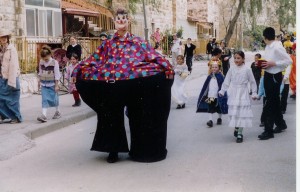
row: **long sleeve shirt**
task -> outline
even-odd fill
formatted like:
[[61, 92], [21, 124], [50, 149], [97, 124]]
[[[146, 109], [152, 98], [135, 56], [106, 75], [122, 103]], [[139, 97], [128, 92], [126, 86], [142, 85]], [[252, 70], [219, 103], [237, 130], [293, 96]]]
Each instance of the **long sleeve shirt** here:
[[272, 43], [266, 46], [264, 55], [264, 59], [267, 61], [273, 61], [277, 64], [264, 70], [269, 73], [274, 74], [281, 72], [289, 65], [292, 64], [292, 60], [282, 45], [281, 42], [277, 41], [273, 41]]
[[164, 71], [167, 75], [174, 74], [174, 72], [171, 64], [151, 47], [149, 43], [140, 38], [129, 33], [122, 37], [116, 32], [114, 36], [111, 40], [104, 41], [97, 49], [95, 53], [90, 56], [87, 60], [81, 62], [73, 71], [72, 76], [80, 79], [87, 80], [98, 80], [102, 81], [113, 80], [125, 80], [144, 77], [155, 75]]
[[10, 44], [5, 48], [3, 49], [0, 55], [1, 59], [1, 74], [0, 74], [3, 78], [8, 80], [8, 85], [12, 87], [16, 88], [17, 84], [16, 79], [20, 74], [20, 69], [19, 64], [17, 51], [15, 47], [11, 44]]
[[59, 81], [61, 76], [59, 68], [59, 65], [57, 61], [52, 58], [47, 62], [46, 62], [42, 60], [40, 61], [39, 66], [39, 72], [38, 76], [41, 76], [42, 74], [42, 66], [40, 65], [45, 65], [43, 66], [48, 67], [52, 62], [56, 63], [54, 65], [54, 76], [55, 81], [49, 81], [41, 81], [41, 85], [46, 87], [50, 87], [55, 85], [55, 82], [56, 81]]

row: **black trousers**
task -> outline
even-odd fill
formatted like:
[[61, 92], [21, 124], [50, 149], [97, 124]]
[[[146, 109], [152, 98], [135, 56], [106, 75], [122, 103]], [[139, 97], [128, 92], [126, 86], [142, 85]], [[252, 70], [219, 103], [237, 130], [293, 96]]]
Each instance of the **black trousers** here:
[[275, 74], [271, 74], [265, 71], [264, 78], [264, 85], [266, 97], [266, 104], [264, 105], [265, 115], [265, 131], [271, 133], [273, 132], [273, 128], [275, 120], [276, 120], [276, 122], [277, 126], [282, 127], [286, 126], [286, 124], [283, 118], [283, 116], [281, 112], [280, 103], [280, 87], [282, 80], [282, 73], [280, 72]]
[[186, 64], [188, 68], [188, 71], [191, 71], [192, 69], [192, 62], [193, 56], [186, 56]]
[[284, 84], [284, 86], [283, 90], [281, 94], [281, 101], [280, 105], [281, 107], [281, 111], [285, 111], [284, 112], [286, 111], [287, 103], [288, 96], [289, 92], [289, 84]]
[[106, 152], [129, 152], [124, 123], [124, 108], [126, 105], [128, 112], [129, 123], [130, 129], [130, 155], [133, 160], [144, 162], [153, 162], [165, 159], [167, 152], [166, 146], [167, 132], [167, 122], [169, 114], [171, 102], [171, 88], [173, 80], [166, 79], [164, 72], [154, 76], [129, 80], [117, 81], [114, 83], [108, 83], [104, 81], [77, 81], [76, 86], [84, 102], [88, 105], [97, 113], [98, 119], [97, 128], [91, 150]]

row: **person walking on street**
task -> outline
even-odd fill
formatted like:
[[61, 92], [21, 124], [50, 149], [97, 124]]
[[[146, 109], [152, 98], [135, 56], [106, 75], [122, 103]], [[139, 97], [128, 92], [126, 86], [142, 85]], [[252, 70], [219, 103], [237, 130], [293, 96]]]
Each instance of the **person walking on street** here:
[[222, 41], [220, 45], [220, 48], [222, 51], [221, 59], [222, 63], [222, 68], [224, 76], [226, 76], [227, 73], [230, 67], [230, 65], [229, 61], [231, 57], [231, 52], [229, 48], [228, 49], [227, 45], [225, 41]]
[[209, 41], [206, 46], [206, 52], [208, 61], [209, 60], [211, 56], [211, 53], [213, 49], [213, 44], [212, 39], [209, 39]]
[[191, 43], [191, 38], [188, 38], [187, 40], [187, 44], [185, 44], [184, 57], [186, 57], [186, 64], [188, 68], [188, 70], [191, 74], [192, 70], [192, 64], [193, 56], [195, 53], [196, 46], [195, 45]]
[[18, 54], [16, 49], [10, 42], [11, 33], [9, 31], [1, 29], [0, 32], [0, 123], [18, 123], [22, 122], [22, 117], [20, 111], [20, 84], [19, 80], [20, 70], [18, 58]]
[[228, 95], [228, 109], [229, 123], [229, 127], [235, 127], [234, 134], [237, 143], [243, 143], [243, 128], [248, 127], [252, 127], [252, 122], [253, 114], [251, 106], [251, 102], [248, 90], [248, 84], [250, 83], [251, 88], [253, 92], [252, 94], [252, 98], [254, 101], [257, 97], [257, 86], [252, 72], [250, 68], [246, 66], [244, 62], [245, 60], [245, 55], [243, 51], [237, 51], [234, 55], [234, 60], [235, 66], [230, 68], [226, 77], [219, 92], [220, 96], [224, 96], [226, 91]]
[[208, 119], [207, 126], [209, 127], [213, 127], [213, 113], [218, 113], [217, 125], [221, 125], [222, 123], [222, 114], [228, 114], [227, 95], [226, 93], [225, 96], [221, 97], [218, 93], [221, 89], [221, 87], [224, 81], [224, 77], [220, 70], [221, 65], [222, 64], [216, 61], [210, 64], [211, 72], [207, 77], [205, 81], [199, 96], [197, 104], [197, 111], [195, 112], [205, 112], [209, 114]]
[[[76, 82], [76, 87], [83, 101], [97, 113], [98, 118], [97, 129], [94, 138], [91, 150], [108, 153], [107, 163], [116, 163], [119, 159], [118, 154], [122, 152], [129, 152], [130, 159], [140, 162], [153, 162], [160, 161], [166, 158], [167, 154], [166, 143], [167, 145], [167, 125], [171, 103], [171, 88], [174, 78], [174, 73], [172, 65], [161, 55], [154, 50], [148, 42], [141, 38], [132, 34], [128, 31], [129, 19], [129, 15], [125, 9], [118, 9], [114, 16], [115, 27], [117, 31], [114, 35], [112, 39], [107, 40], [98, 47], [94, 54], [84, 61], [78, 64], [74, 70], [72, 76]], [[130, 129], [130, 150], [129, 150], [124, 121], [124, 109], [126, 105]]]
[[174, 34], [173, 37], [173, 43], [171, 48], [172, 54], [172, 65], [175, 66], [176, 66], [177, 58], [177, 56], [181, 54], [181, 42], [179, 38], [178, 40], [177, 34]]
[[187, 76], [191, 73], [189, 71], [188, 73], [187, 67], [188, 66], [184, 65], [184, 58], [182, 55], [178, 55], [177, 58], [177, 63], [175, 68], [174, 69], [175, 74], [174, 78], [174, 82], [172, 86], [171, 91], [172, 98], [175, 102], [177, 104], [177, 108], [175, 109], [181, 109], [185, 108], [185, 104], [187, 101], [187, 95], [186, 95], [184, 90]]
[[57, 119], [61, 118], [61, 114], [59, 108], [59, 98], [58, 94], [59, 88], [58, 83], [60, 79], [61, 74], [60, 76], [59, 66], [58, 62], [54, 59], [52, 57], [52, 52], [50, 47], [48, 46], [43, 46], [41, 52], [40, 51], [41, 60], [39, 64], [39, 73], [38, 75], [40, 83], [41, 88], [42, 102], [42, 113], [41, 115], [37, 117], [37, 120], [43, 123], [48, 121], [47, 120], [47, 109], [50, 107], [55, 107], [56, 111], [52, 119]]
[[68, 81], [68, 89], [69, 93], [73, 94], [73, 95], [75, 102], [72, 106], [73, 107], [77, 107], [81, 105], [81, 100], [78, 92], [76, 88], [75, 84], [72, 80], [71, 75], [74, 69], [78, 64], [78, 57], [74, 52], [71, 56], [70, 60], [70, 64], [67, 66], [66, 71], [65, 77]]
[[[282, 81], [282, 72], [286, 67], [292, 63], [292, 60], [288, 54], [287, 54], [285, 49], [280, 42], [275, 40], [275, 30], [271, 27], [266, 27], [263, 32], [264, 41], [266, 45], [264, 56], [265, 62], [262, 62], [261, 66], [265, 70], [264, 77], [264, 85], [266, 97], [266, 106], [265, 104], [266, 112], [266, 117], [265, 122], [264, 132], [257, 137], [262, 140], [266, 140], [274, 137], [274, 133], [279, 133], [283, 130], [287, 128], [287, 126], [280, 109], [280, 88]], [[279, 124], [273, 131], [274, 122], [276, 118]]]
[[152, 35], [153, 38], [155, 43], [155, 47], [159, 47], [161, 39], [160, 28], [156, 28], [156, 30]]

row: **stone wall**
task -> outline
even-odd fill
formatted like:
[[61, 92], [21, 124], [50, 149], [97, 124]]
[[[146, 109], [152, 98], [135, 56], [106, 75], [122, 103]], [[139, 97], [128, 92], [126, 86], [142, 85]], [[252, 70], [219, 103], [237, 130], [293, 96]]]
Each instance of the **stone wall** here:
[[15, 6], [15, 2], [11, 0], [1, 0], [0, 3], [0, 28], [3, 28], [11, 31], [15, 33], [16, 23], [16, 19], [15, 15], [16, 13]]

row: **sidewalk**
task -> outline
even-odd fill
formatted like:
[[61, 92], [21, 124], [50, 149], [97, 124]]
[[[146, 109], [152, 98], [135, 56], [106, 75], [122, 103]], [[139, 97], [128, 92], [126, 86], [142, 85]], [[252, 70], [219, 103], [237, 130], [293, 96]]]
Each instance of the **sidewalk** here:
[[54, 115], [55, 109], [50, 107], [47, 113], [48, 122], [42, 123], [37, 121], [37, 117], [41, 114], [41, 95], [31, 95], [20, 99], [21, 113], [23, 118], [23, 122], [18, 124], [0, 124], [0, 161], [7, 159], [24, 151], [34, 146], [35, 145], [33, 139], [43, 135], [76, 123], [80, 121], [88, 118], [96, 114], [83, 102], [80, 107], [72, 107], [72, 104], [74, 104], [74, 100], [71, 94], [59, 95], [60, 109], [62, 116], [60, 119], [53, 120], [52, 117]]

